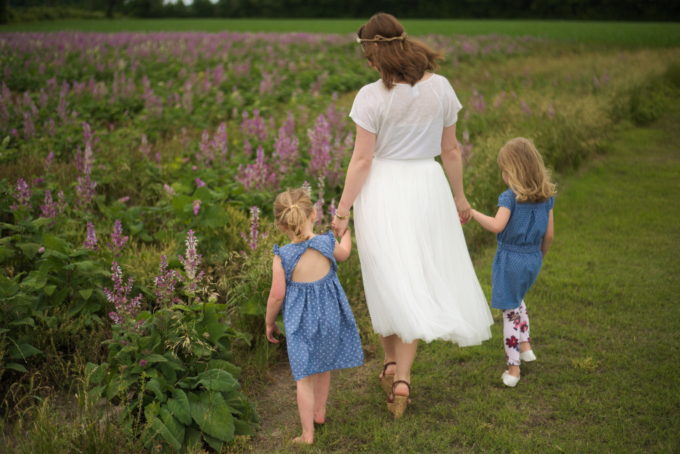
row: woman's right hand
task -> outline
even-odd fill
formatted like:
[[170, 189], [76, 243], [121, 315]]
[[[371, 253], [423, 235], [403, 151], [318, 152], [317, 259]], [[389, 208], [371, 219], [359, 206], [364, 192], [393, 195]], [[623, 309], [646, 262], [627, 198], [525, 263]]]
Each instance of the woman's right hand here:
[[471, 216], [471, 207], [465, 196], [462, 195], [454, 198], [457, 210], [460, 220], [461, 224], [465, 224], [470, 220]]

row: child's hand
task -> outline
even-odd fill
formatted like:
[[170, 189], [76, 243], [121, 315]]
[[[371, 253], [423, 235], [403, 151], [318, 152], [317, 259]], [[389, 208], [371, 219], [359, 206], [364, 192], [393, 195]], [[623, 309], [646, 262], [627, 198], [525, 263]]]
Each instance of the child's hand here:
[[276, 334], [280, 334], [280, 332], [278, 328], [275, 323], [271, 323], [273, 324], [267, 324], [266, 327], [266, 336], [268, 341], [272, 343], [279, 343], [280, 341], [273, 336]]

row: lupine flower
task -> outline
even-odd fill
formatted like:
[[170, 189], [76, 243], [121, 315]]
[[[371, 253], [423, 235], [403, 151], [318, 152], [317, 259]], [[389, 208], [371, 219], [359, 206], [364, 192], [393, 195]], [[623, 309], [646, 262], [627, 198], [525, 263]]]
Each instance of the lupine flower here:
[[114, 255], [119, 255], [125, 245], [128, 241], [129, 237], [123, 235], [122, 224], [120, 220], [116, 218], [114, 225], [109, 246]]
[[141, 139], [141, 143], [139, 149], [139, 150], [144, 156], [148, 158], [150, 154], [151, 150], [151, 147], [149, 143], [148, 144], [148, 139], [146, 134], [142, 134]]
[[279, 130], [277, 138], [274, 145], [274, 149], [280, 173], [283, 174], [287, 173], [288, 169], [294, 165], [298, 160], [299, 152], [298, 154], [299, 141], [293, 134], [288, 132], [289, 129], [284, 125]]
[[215, 149], [220, 155], [224, 159], [226, 159], [228, 151], [228, 141], [227, 126], [225, 122], [221, 122], [219, 126], [213, 137], [213, 145]]
[[23, 129], [24, 137], [28, 139], [28, 138], [32, 138], [35, 134], [35, 128], [31, 112], [24, 112], [23, 117], [24, 117], [23, 122]]
[[330, 218], [333, 219], [336, 213], [337, 209], [336, 205], [335, 204], [335, 199], [332, 199], [329, 205], [328, 210]]
[[258, 146], [256, 154], [256, 162], [245, 166], [241, 165], [235, 178], [247, 189], [257, 189], [261, 190], [275, 187], [278, 183], [278, 176], [266, 160], [262, 146]]
[[108, 314], [110, 318], [115, 324], [120, 325], [134, 321], [134, 320], [141, 306], [142, 294], [130, 299], [130, 295], [134, 281], [133, 278], [128, 278], [127, 283], [124, 283], [122, 270], [115, 260], [111, 266], [113, 289], [105, 288], [103, 290], [108, 301], [114, 305], [114, 310]]
[[58, 214], [58, 204], [53, 200], [51, 190], [45, 190], [43, 205], [41, 205], [41, 213], [43, 217], [48, 218], [55, 218]]
[[91, 179], [90, 173], [83, 175], [77, 178], [76, 193], [78, 197], [78, 204], [82, 207], [89, 205], [93, 199], [95, 194], [95, 190], [97, 183]]
[[51, 166], [54, 160], [55, 155], [54, 151], [50, 151], [45, 159], [44, 164], [45, 169], [48, 170]]
[[195, 183], [198, 188], [206, 186], [206, 183], [203, 181], [198, 177], [196, 178], [195, 179]]
[[30, 201], [31, 197], [31, 191], [29, 186], [23, 178], [18, 178], [15, 187], [14, 196], [16, 203], [11, 205], [10, 210], [15, 211], [21, 208], [31, 209]]
[[530, 116], [532, 112], [530, 106], [523, 100], [521, 100], [520, 103], [520, 108], [523, 113], [528, 116]]
[[210, 137], [208, 130], [204, 130], [201, 137], [201, 141], [199, 144], [199, 148], [200, 152], [197, 156], [197, 159], [207, 164], [209, 164], [215, 160], [215, 156], [213, 144]]
[[309, 173], [315, 177], [326, 176], [328, 166], [331, 160], [330, 154], [331, 148], [331, 139], [330, 126], [323, 115], [318, 115], [314, 128], [308, 131], [308, 136], [310, 140], [310, 146], [309, 153], [311, 158], [308, 166]]
[[186, 250], [184, 256], [179, 256], [179, 260], [182, 264], [184, 268], [186, 280], [184, 281], [185, 286], [190, 293], [194, 293], [196, 291], [198, 283], [203, 279], [204, 273], [199, 270], [202, 257], [197, 251], [198, 241], [194, 234], [193, 230], [188, 230], [186, 241], [185, 240]]
[[250, 135], [255, 137], [261, 141], [265, 141], [267, 138], [267, 128], [263, 118], [261, 117], [258, 108], [253, 111], [253, 118], [251, 119], [246, 111], [242, 113], [242, 121], [240, 127], [242, 133], [246, 136]]
[[259, 219], [260, 209], [256, 206], [251, 206], [250, 211], [250, 230], [248, 238], [248, 244], [251, 250], [255, 250], [258, 245], [258, 240], [260, 236], [259, 229]]
[[154, 278], [155, 288], [156, 302], [160, 304], [168, 304], [174, 301], [175, 288], [181, 277], [179, 273], [175, 270], [168, 270], [168, 263], [165, 255], [161, 255], [159, 269], [159, 275]]
[[195, 199], [192, 204], [192, 208], [194, 216], [198, 216], [198, 215], [200, 211], [202, 201], [199, 199]]
[[483, 113], [486, 108], [486, 104], [483, 95], [476, 90], [474, 90], [472, 96], [470, 100], [470, 104], [473, 110], [478, 113]]
[[92, 222], [87, 222], [87, 229], [86, 238], [82, 246], [90, 250], [97, 250], [97, 239], [95, 230], [94, 226]]

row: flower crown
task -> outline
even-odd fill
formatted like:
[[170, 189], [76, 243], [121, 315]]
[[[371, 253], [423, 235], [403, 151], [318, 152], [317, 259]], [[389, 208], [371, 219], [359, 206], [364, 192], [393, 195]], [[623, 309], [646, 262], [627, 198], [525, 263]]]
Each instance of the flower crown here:
[[401, 35], [393, 37], [385, 37], [381, 35], [377, 34], [372, 38], [363, 38], [357, 37], [356, 40], [357, 43], [370, 42], [382, 42], [401, 41], [406, 40], [407, 35], [404, 31]]

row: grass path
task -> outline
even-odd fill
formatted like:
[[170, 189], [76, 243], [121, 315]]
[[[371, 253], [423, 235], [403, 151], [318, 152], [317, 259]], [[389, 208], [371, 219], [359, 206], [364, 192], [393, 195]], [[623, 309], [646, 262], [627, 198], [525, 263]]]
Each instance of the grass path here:
[[[250, 448], [253, 452], [422, 453], [467, 452], [569, 453], [604, 452], [678, 452], [680, 427], [680, 306], [678, 302], [680, 291], [680, 222], [677, 199], [680, 189], [680, 111], [674, 112], [650, 128], [625, 130], [611, 145], [608, 153], [562, 185], [556, 205], [556, 240], [537, 283], [527, 297], [537, 362], [523, 368], [522, 380], [516, 389], [504, 389], [499, 378], [504, 366], [498, 310], [493, 339], [478, 347], [461, 349], [439, 341], [422, 347], [413, 370], [414, 400], [403, 420], [393, 421], [384, 408], [382, 393], [375, 378], [380, 366], [380, 355], [372, 355], [363, 367], [335, 373], [327, 427], [318, 432], [316, 447], [295, 449], [286, 443], [299, 431], [293, 383], [285, 366], [275, 373], [272, 385], [258, 401], [264, 427]], [[490, 267], [494, 249], [484, 252], [476, 265], [480, 280], [489, 295]]]

